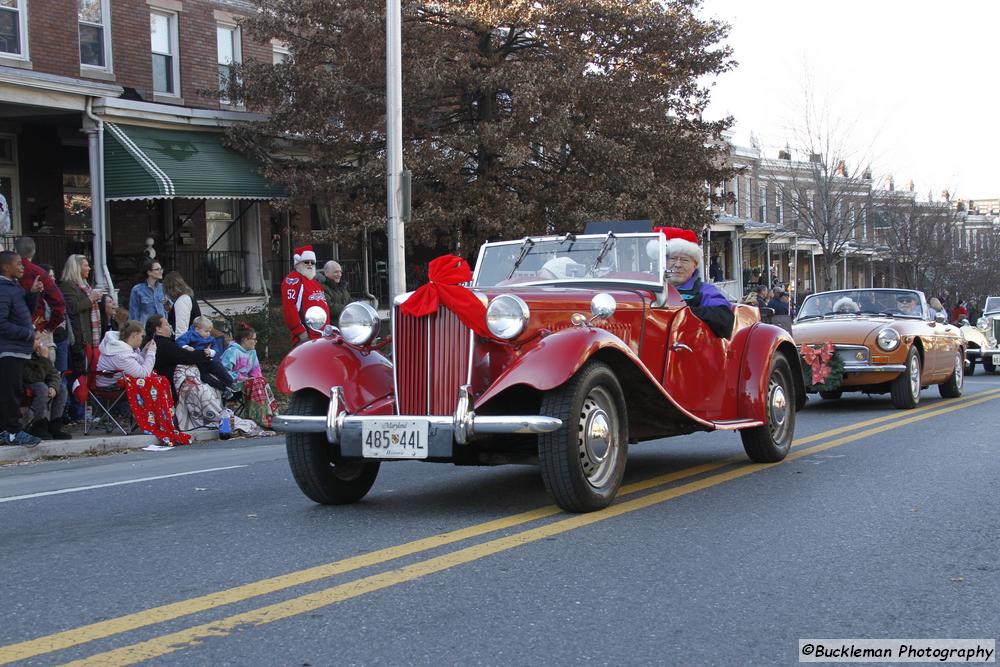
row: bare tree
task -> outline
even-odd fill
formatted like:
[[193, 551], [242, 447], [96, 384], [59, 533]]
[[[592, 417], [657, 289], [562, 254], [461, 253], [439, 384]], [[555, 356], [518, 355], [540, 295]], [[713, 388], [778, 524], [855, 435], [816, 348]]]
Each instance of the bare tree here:
[[807, 87], [801, 123], [793, 132], [795, 145], [779, 152], [779, 158], [761, 160], [761, 182], [766, 184], [768, 196], [785, 217], [784, 226], [798, 231], [800, 235], [813, 238], [818, 242], [823, 254], [823, 277], [826, 289], [835, 287], [836, 258], [843, 255], [852, 241], [865, 239], [866, 234], [863, 225], [867, 222], [871, 206], [871, 182], [870, 151], [857, 152], [851, 148], [849, 129], [820, 109], [811, 92]]
[[958, 223], [959, 214], [946, 202], [917, 202], [912, 192], [877, 191], [872, 197], [873, 211], [879, 222], [884, 236], [883, 240], [889, 249], [897, 286], [921, 290], [930, 295], [937, 294], [960, 277], [955, 271], [953, 233]]

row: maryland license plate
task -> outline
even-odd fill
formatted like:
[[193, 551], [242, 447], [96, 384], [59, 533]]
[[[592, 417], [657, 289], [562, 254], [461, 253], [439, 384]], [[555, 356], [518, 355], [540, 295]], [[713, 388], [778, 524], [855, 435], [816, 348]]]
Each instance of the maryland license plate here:
[[993, 354], [992, 357], [992, 363], [996, 366], [1000, 366], [1000, 354]]
[[425, 459], [428, 455], [428, 440], [429, 424], [428, 420], [412, 419], [385, 419], [387, 420], [368, 421], [362, 422], [362, 456], [366, 458], [395, 459]]

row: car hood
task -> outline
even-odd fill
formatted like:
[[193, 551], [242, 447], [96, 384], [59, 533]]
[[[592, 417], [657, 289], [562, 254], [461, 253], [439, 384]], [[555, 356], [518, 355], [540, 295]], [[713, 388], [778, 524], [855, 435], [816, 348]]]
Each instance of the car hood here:
[[829, 319], [819, 319], [793, 324], [793, 338], [797, 344], [816, 344], [830, 341], [836, 344], [864, 344], [867, 339], [881, 329], [893, 323], [893, 318], [855, 318]]

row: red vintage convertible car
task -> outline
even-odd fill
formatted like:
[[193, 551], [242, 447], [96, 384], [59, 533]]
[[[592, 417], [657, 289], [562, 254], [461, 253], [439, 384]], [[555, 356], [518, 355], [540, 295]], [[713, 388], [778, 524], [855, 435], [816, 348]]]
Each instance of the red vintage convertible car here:
[[[759, 322], [756, 308], [738, 305], [732, 336], [719, 339], [684, 303], [675, 289], [665, 283], [665, 238], [657, 232], [532, 238], [483, 245], [470, 286], [453, 286], [485, 305], [487, 330], [477, 335], [446, 305], [418, 318], [401, 307], [414, 293], [396, 298], [391, 315], [391, 337], [383, 337], [378, 315], [366, 302], [347, 305], [336, 328], [327, 327], [322, 338], [296, 347], [280, 365], [278, 389], [292, 395], [288, 413], [275, 418], [275, 429], [287, 432], [288, 459], [295, 479], [307, 497], [324, 504], [350, 503], [363, 497], [372, 486], [382, 461], [415, 459], [469, 465], [536, 462], [555, 502], [568, 511], [593, 511], [611, 503], [623, 478], [628, 444], [699, 431], [740, 430], [746, 454], [755, 462], [776, 462], [785, 458], [793, 438], [796, 412], [806, 400], [797, 346], [782, 329]], [[393, 363], [377, 351], [391, 340]]]

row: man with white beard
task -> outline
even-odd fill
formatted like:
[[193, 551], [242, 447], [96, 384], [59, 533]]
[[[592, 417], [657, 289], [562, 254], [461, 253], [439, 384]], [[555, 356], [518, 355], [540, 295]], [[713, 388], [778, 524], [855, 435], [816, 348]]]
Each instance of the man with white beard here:
[[329, 321], [329, 311], [322, 286], [315, 280], [316, 272], [316, 257], [313, 247], [309, 245], [296, 248], [293, 256], [294, 268], [284, 280], [282, 286], [283, 315], [285, 323], [291, 334], [293, 346], [311, 339], [319, 338], [320, 334], [307, 327], [305, 323], [305, 314], [310, 307], [319, 306], [325, 311], [327, 324]]

